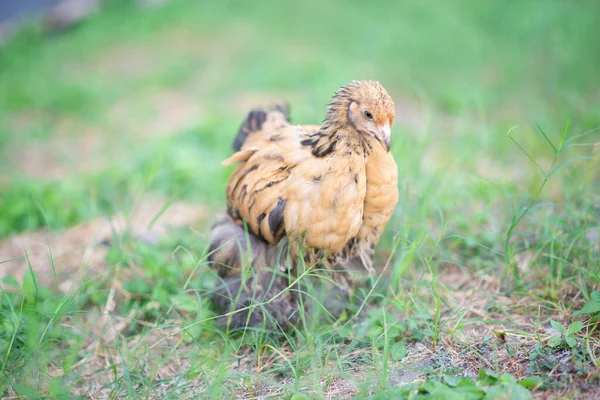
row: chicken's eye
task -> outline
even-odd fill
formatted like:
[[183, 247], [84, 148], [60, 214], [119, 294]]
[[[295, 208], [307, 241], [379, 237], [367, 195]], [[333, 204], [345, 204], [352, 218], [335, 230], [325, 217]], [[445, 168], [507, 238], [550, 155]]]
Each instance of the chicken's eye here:
[[369, 120], [373, 120], [373, 115], [368, 111], [364, 111], [364, 116]]

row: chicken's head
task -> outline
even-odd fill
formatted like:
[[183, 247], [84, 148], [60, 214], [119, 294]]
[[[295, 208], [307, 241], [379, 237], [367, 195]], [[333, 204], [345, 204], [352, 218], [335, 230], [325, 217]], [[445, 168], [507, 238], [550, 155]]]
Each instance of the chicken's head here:
[[383, 86], [378, 81], [354, 81], [349, 84], [339, 89], [330, 104], [328, 117], [333, 117], [341, 123], [346, 123], [359, 133], [367, 135], [374, 138], [382, 144], [388, 152], [390, 148], [391, 132], [391, 126], [394, 120], [394, 104], [391, 97]]

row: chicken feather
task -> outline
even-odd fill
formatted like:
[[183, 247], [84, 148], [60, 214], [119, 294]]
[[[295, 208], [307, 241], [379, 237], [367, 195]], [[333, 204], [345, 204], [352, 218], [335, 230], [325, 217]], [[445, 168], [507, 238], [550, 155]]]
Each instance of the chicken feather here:
[[[252, 232], [269, 243], [276, 244], [285, 236], [300, 239], [305, 249], [319, 249], [321, 254], [340, 254], [353, 238], [368, 243], [367, 247], [375, 244], [389, 218], [397, 200], [397, 168], [386, 147], [379, 145], [377, 141], [389, 141], [389, 127], [393, 121], [393, 103], [384, 88], [375, 81], [352, 83], [340, 89], [330, 104], [328, 114], [322, 126], [294, 126], [289, 124], [286, 113], [278, 109], [262, 114], [256, 111], [250, 113], [240, 132], [244, 139], [235, 141], [240, 144], [239, 151], [224, 161], [225, 165], [240, 163], [229, 180], [227, 194], [229, 215], [240, 224], [244, 219]], [[351, 115], [351, 107], [368, 107], [367, 111], [383, 131], [365, 128], [360, 131]], [[366, 206], [369, 213], [363, 214]]]

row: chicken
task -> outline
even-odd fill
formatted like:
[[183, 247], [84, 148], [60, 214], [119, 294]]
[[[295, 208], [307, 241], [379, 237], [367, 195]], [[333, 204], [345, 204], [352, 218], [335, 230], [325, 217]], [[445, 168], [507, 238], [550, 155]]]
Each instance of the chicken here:
[[[230, 219], [241, 227], [245, 223], [248, 229], [247, 235], [237, 232], [230, 222], [223, 220], [213, 228], [211, 261], [221, 264], [219, 272], [222, 277], [233, 276], [242, 269], [247, 259], [255, 270], [265, 267], [291, 271], [298, 266], [301, 256], [309, 267], [320, 264], [337, 273], [335, 279], [344, 287], [352, 286], [346, 266], [357, 259], [371, 272], [373, 250], [391, 216], [398, 199], [397, 167], [389, 150], [391, 128], [394, 118], [394, 104], [387, 91], [376, 81], [354, 81], [338, 90], [329, 105], [326, 117], [321, 126], [290, 125], [285, 107], [250, 112], [234, 141], [234, 154], [222, 163], [226, 165], [238, 164], [227, 185], [227, 211]], [[281, 259], [281, 254], [287, 255], [288, 267]]]
[[322, 126], [293, 126], [288, 123], [284, 112], [277, 109], [258, 119], [257, 112], [251, 113], [247, 121], [248, 127], [255, 121], [254, 129], [240, 131], [244, 139], [236, 138], [237, 152], [223, 163], [227, 165], [240, 163], [230, 178], [227, 190], [228, 214], [238, 223], [247, 222], [251, 232], [274, 245], [287, 235], [301, 240], [303, 249], [317, 249], [326, 255], [338, 254], [354, 238], [375, 245], [395, 206], [397, 199], [397, 167], [389, 151], [390, 141], [390, 128], [394, 118], [394, 107], [391, 97], [377, 81], [355, 81], [339, 90], [329, 105], [328, 113]]

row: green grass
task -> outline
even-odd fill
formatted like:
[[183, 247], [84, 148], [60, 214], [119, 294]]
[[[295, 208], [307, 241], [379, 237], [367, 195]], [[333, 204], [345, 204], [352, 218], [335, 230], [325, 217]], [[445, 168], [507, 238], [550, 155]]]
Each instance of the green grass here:
[[[158, 8], [141, 8], [134, 2], [109, 1], [102, 11], [66, 34], [45, 35], [34, 22], [20, 30], [0, 52], [0, 239], [0, 295], [0, 393], [4, 396], [55, 398], [90, 396], [97, 398], [265, 397], [310, 398], [341, 397], [471, 398], [526, 397], [550, 390], [555, 396], [590, 397], [599, 393], [598, 293], [600, 281], [600, 159], [598, 151], [600, 118], [597, 72], [600, 68], [600, 37], [595, 34], [600, 8], [595, 1], [578, 1], [577, 6], [561, 1], [415, 2], [202, 2], [174, 0]], [[268, 327], [235, 334], [219, 328], [207, 295], [219, 282], [205, 262], [211, 218], [224, 207], [224, 190], [229, 171], [219, 163], [230, 154], [230, 142], [249, 107], [283, 97], [291, 102], [293, 121], [318, 124], [335, 89], [353, 79], [379, 79], [396, 100], [398, 112], [391, 146], [400, 171], [400, 201], [377, 251], [378, 284], [359, 289], [360, 306], [337, 321], [302, 317], [303, 323], [287, 334]], [[102, 242], [83, 223], [98, 226], [118, 212], [133, 224], [125, 234], [113, 235], [119, 228], [113, 220]], [[203, 206], [200, 222], [183, 212], [170, 214], [181, 202]], [[159, 198], [144, 223], [136, 222], [136, 209]], [[163, 215], [175, 225], [171, 230], [159, 222]], [[139, 234], [151, 225], [158, 229], [156, 235]], [[27, 253], [14, 251], [26, 242]]]

